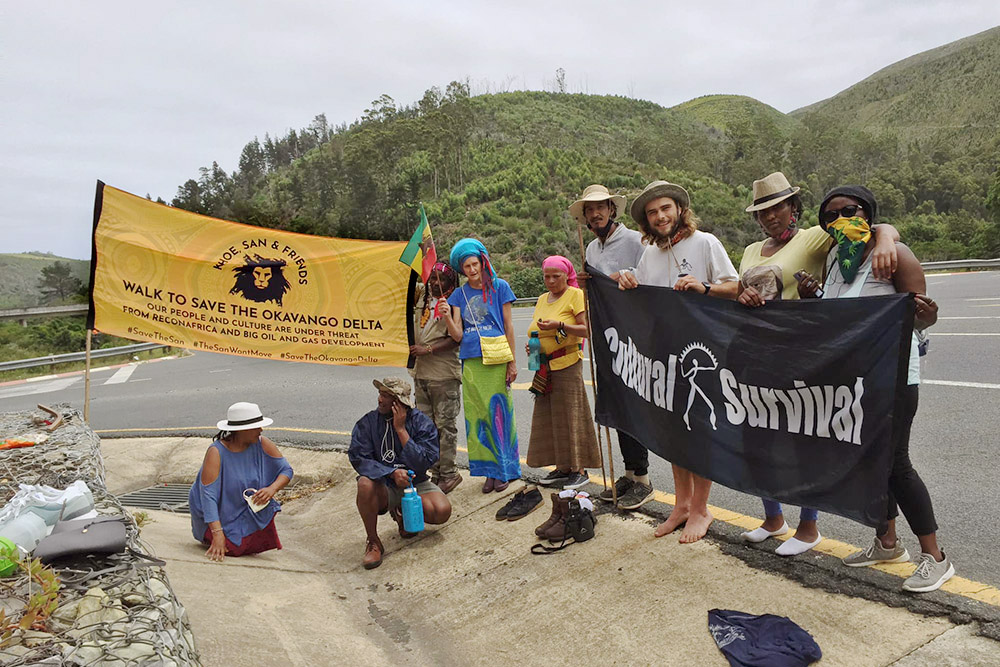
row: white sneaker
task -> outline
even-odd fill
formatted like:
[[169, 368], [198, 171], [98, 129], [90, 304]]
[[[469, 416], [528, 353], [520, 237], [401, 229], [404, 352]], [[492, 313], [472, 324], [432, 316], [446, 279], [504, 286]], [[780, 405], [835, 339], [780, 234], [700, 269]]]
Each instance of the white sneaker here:
[[943, 560], [939, 562], [929, 553], [921, 553], [916, 571], [902, 585], [903, 590], [920, 593], [933, 591], [939, 588], [955, 574], [955, 569], [942, 549]]
[[743, 532], [741, 536], [744, 541], [752, 543], [758, 543], [762, 542], [770, 537], [786, 534], [790, 529], [787, 522], [783, 522], [782, 526], [778, 529], [774, 531], [769, 531], [762, 526], [750, 531]]
[[822, 536], [818, 534], [817, 539], [811, 542], [806, 542], [793, 537], [781, 544], [775, 551], [776, 555], [787, 556], [798, 555], [810, 550], [818, 545], [823, 540]]

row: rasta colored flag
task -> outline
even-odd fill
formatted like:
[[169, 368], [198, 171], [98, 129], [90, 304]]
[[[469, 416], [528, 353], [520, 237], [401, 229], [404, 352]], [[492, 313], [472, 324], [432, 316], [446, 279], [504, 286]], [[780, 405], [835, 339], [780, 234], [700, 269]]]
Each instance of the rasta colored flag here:
[[319, 237], [251, 226], [207, 217], [147, 200], [98, 182], [95, 204], [88, 327], [114, 335], [192, 349], [248, 357], [342, 365], [405, 366], [409, 355], [409, 327], [406, 304], [413, 274], [395, 261], [405, 243]]
[[427, 218], [422, 204], [420, 210], [420, 223], [400, 256], [399, 261], [408, 266], [421, 276], [421, 281], [426, 283], [429, 278], [431, 270], [437, 260], [436, 250]]

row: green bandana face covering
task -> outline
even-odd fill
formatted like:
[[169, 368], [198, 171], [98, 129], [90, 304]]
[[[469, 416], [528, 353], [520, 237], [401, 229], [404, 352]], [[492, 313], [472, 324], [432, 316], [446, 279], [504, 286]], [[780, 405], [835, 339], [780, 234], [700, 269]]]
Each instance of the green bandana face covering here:
[[851, 283], [855, 278], [864, 256], [865, 249], [872, 236], [870, 225], [867, 221], [859, 217], [846, 218], [841, 217], [827, 225], [826, 232], [831, 235], [838, 245], [838, 265], [845, 282]]

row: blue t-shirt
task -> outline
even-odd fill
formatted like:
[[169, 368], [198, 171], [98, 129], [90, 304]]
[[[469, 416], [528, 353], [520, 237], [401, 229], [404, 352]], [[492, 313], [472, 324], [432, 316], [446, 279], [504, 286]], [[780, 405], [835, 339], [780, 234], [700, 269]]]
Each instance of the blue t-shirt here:
[[212, 521], [220, 521], [226, 538], [239, 547], [243, 538], [266, 527], [281, 508], [279, 503], [272, 499], [265, 508], [254, 514], [242, 495], [247, 488], [260, 489], [273, 483], [282, 473], [292, 480], [293, 470], [285, 458], [276, 458], [265, 453], [259, 441], [242, 452], [232, 452], [216, 439], [211, 445], [220, 453], [220, 470], [216, 479], [208, 485], [201, 483], [201, 469], [189, 492], [189, 504], [193, 535], [196, 540], [204, 542], [206, 529]]
[[493, 282], [495, 290], [490, 296], [489, 303], [484, 302], [482, 289], [473, 289], [466, 284], [454, 291], [448, 299], [448, 305], [461, 308], [464, 330], [459, 352], [459, 359], [477, 358], [482, 356], [479, 336], [491, 337], [504, 335], [503, 316], [503, 305], [515, 301], [516, 297], [507, 282], [500, 278], [495, 278]]

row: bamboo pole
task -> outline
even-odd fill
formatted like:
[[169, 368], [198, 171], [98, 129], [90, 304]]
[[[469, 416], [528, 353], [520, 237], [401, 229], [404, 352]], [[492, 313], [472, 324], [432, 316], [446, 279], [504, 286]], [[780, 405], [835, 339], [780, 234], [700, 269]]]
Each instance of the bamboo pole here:
[[88, 328], [86, 332], [85, 361], [85, 390], [84, 417], [85, 422], [89, 423], [90, 380], [91, 357], [92, 341], [92, 330]]
[[[612, 503], [617, 507], [617, 494], [614, 482], [615, 478], [613, 464], [613, 456], [609, 429], [604, 427], [607, 444], [607, 462], [610, 469], [612, 496]], [[588, 331], [592, 340], [593, 334], [591, 323], [591, 313], [589, 303], [589, 279], [586, 279], [583, 287]], [[606, 491], [608, 487], [608, 477], [605, 465], [605, 459], [601, 434], [601, 429], [597, 428], [597, 434], [601, 461], [603, 484]], [[586, 263], [585, 256], [585, 248], [583, 242], [582, 223], [577, 219], [577, 225], [581, 259], [581, 271]], [[591, 339], [591, 351], [588, 355], [592, 384], [596, 396], [597, 388], [595, 366], [593, 355], [593, 342]]]

